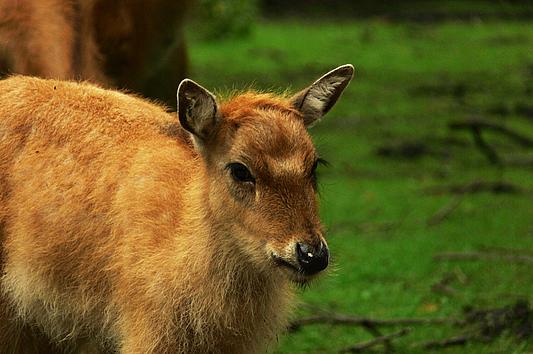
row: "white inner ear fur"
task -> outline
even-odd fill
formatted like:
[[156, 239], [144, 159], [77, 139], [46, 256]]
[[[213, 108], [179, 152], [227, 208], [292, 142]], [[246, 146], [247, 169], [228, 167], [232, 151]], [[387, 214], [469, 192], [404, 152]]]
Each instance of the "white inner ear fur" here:
[[295, 106], [303, 114], [304, 122], [307, 127], [311, 127], [315, 123], [327, 113], [335, 103], [352, 78], [353, 77], [354, 69], [352, 65], [348, 64], [339, 67], [329, 72], [317, 80], [307, 89], [296, 95], [293, 99]]
[[210, 92], [190, 79], [185, 79], [180, 84], [178, 90], [178, 115], [183, 127], [190, 132], [194, 136], [195, 140], [208, 138], [217, 126], [217, 105], [215, 96]]
[[197, 95], [185, 93], [186, 98], [189, 102], [187, 111], [185, 113], [187, 117], [187, 121], [200, 136], [210, 124], [214, 124], [214, 120], [216, 113], [216, 108], [215, 99], [213, 96], [201, 94]]
[[329, 78], [323, 79], [319, 82], [315, 84], [310, 88], [304, 103], [304, 105], [308, 105], [307, 109], [312, 109], [310, 110], [317, 111], [321, 116], [324, 111], [326, 106], [331, 98], [334, 94], [337, 87], [347, 78], [338, 76], [334, 76]]

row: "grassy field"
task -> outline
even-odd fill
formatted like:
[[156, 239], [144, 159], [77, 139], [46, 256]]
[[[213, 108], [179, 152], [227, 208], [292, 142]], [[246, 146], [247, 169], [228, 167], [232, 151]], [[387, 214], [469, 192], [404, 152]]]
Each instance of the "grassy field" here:
[[[533, 26], [525, 22], [446, 22], [430, 24], [396, 23], [374, 20], [327, 22], [284, 21], [259, 23], [249, 38], [212, 42], [191, 39], [192, 77], [206, 86], [220, 91], [252, 85], [258, 89], [300, 89], [324, 72], [340, 64], [351, 63], [356, 67], [356, 77], [336, 107], [312, 132], [320, 152], [332, 165], [320, 171], [322, 211], [332, 255], [332, 271], [300, 294], [304, 305], [295, 314], [296, 318], [323, 310], [379, 318], [461, 316], [464, 306], [487, 308], [511, 304], [520, 298], [533, 302], [533, 275], [531, 265], [501, 260], [459, 261], [437, 261], [432, 256], [443, 251], [505, 251], [533, 255], [533, 167], [493, 166], [475, 146], [469, 133], [450, 131], [448, 121], [480, 117], [533, 137]], [[373, 337], [360, 327], [313, 325], [280, 337], [275, 353], [334, 353], [341, 348]], [[533, 340], [522, 341], [509, 333], [490, 343], [474, 343], [441, 351], [449, 353], [518, 353], [533, 351]], [[457, 197], [446, 193], [438, 195], [428, 193], [427, 188], [480, 181], [513, 183], [525, 190], [518, 193], [475, 193]], [[394, 341], [397, 352], [423, 353], [428, 351], [414, 345], [424, 340], [446, 338], [460, 330], [449, 326], [415, 326], [410, 334]], [[533, 153], [499, 134], [486, 134], [487, 141], [504, 157]], [[456, 199], [461, 200], [450, 214], [431, 227], [426, 223], [432, 215]], [[449, 278], [452, 291], [431, 290], [444, 278]], [[384, 328], [386, 334], [399, 328]]]

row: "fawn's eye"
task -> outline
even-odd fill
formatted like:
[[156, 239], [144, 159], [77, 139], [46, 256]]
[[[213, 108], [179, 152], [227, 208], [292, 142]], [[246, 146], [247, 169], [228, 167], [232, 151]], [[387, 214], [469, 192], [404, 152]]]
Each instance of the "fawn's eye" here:
[[237, 182], [250, 182], [255, 183], [255, 179], [250, 172], [248, 168], [244, 165], [240, 163], [231, 163], [226, 166], [226, 168], [230, 170], [230, 173], [233, 179]]

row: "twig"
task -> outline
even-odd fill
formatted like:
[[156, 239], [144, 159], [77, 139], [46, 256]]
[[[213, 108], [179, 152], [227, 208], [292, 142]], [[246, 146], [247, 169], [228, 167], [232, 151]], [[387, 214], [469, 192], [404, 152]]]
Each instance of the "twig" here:
[[445, 220], [450, 214], [458, 208], [461, 203], [463, 199], [464, 194], [462, 194], [457, 196], [452, 199], [446, 204], [434, 213], [427, 221], [427, 226], [434, 226], [439, 224]]
[[426, 349], [430, 349], [441, 348], [466, 344], [467, 342], [475, 337], [474, 335], [461, 335], [453, 337], [442, 340], [438, 340], [428, 341], [420, 344], [419, 346], [421, 346], [425, 348]]
[[442, 253], [436, 254], [433, 258], [436, 260], [501, 260], [519, 263], [533, 263], [533, 256], [526, 255], [512, 254], [491, 253], [475, 252], [448, 252], [446, 253]]
[[499, 156], [495, 150], [485, 141], [482, 135], [480, 127], [472, 127], [471, 130], [474, 138], [474, 142], [481, 152], [486, 156], [490, 163], [497, 165], [501, 165], [501, 160]]
[[457, 280], [457, 275], [454, 273], [446, 273], [439, 282], [436, 283], [431, 286], [431, 290], [434, 292], [444, 294], [449, 296], [453, 296], [457, 294], [457, 290], [456, 290], [452, 287], [450, 285], [456, 278]]
[[502, 165], [503, 161], [498, 154], [484, 139], [482, 133], [483, 130], [490, 130], [506, 136], [520, 145], [527, 148], [533, 147], [533, 139], [530, 138], [500, 124], [493, 122], [489, 122], [478, 118], [475, 118], [463, 121], [453, 121], [448, 124], [449, 128], [453, 130], [470, 130], [473, 136], [474, 142], [478, 148], [487, 158], [491, 164]]
[[473, 118], [468, 120], [460, 121], [453, 121], [448, 124], [449, 128], [453, 130], [458, 130], [473, 129], [480, 130], [482, 129], [491, 130], [506, 136], [513, 140], [520, 145], [524, 147], [533, 147], [533, 139], [528, 137], [498, 123], [488, 121], [477, 118]]
[[325, 314], [306, 317], [295, 320], [290, 324], [288, 329], [290, 332], [299, 330], [302, 326], [318, 324], [343, 325], [360, 326], [367, 327], [371, 326], [376, 327], [387, 327], [403, 325], [418, 325], [441, 324], [451, 323], [452, 324], [459, 323], [458, 319], [452, 318], [407, 318], [385, 319], [375, 319], [364, 317], [358, 317], [334, 314]]
[[393, 338], [404, 336], [410, 332], [410, 328], [405, 328], [393, 333], [373, 338], [373, 339], [350, 346], [339, 350], [339, 353], [359, 353], [376, 345], [383, 343], [388, 342]]
[[[366, 330], [375, 337], [380, 337], [384, 335], [381, 332], [376, 326], [372, 325], [362, 326]], [[394, 351], [393, 345], [389, 339], [388, 339], [383, 342], [383, 343], [386, 354], [387, 353]]]
[[[374, 320], [369, 321], [363, 321], [360, 325], [361, 327], [375, 337], [379, 337], [383, 335]], [[313, 324], [312, 320], [316, 319], [318, 320], [322, 317], [318, 316], [311, 316], [313, 317], [304, 318], [300, 320], [295, 321], [290, 325], [289, 331], [295, 331], [299, 329], [302, 325], [309, 324]], [[390, 352], [395, 351], [390, 341], [384, 341], [385, 352]], [[342, 323], [337, 323], [327, 322], [333, 324], [346, 324], [345, 320], [349, 318], [348, 316], [340, 316], [332, 315], [342, 320]], [[323, 312], [323, 317], [332, 316]], [[309, 305], [303, 304], [307, 308], [312, 309]], [[301, 324], [300, 321], [304, 321]], [[311, 322], [306, 322], [308, 320]]]
[[491, 246], [485, 245], [479, 247], [479, 251], [486, 253], [501, 254], [507, 255], [511, 254], [512, 255], [517, 254], [528, 255], [533, 257], [533, 251], [532, 249], [520, 248], [515, 247], [511, 248], [498, 246]]

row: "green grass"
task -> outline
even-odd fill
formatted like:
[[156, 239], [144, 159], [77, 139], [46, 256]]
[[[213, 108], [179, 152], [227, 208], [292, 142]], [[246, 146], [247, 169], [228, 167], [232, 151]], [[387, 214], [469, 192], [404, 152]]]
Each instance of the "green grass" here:
[[[522, 298], [533, 302], [533, 273], [529, 265], [498, 261], [434, 261], [433, 254], [444, 251], [465, 251], [489, 248], [518, 249], [533, 253], [533, 199], [530, 193], [516, 195], [483, 193], [465, 196], [458, 208], [438, 225], [427, 227], [427, 219], [454, 197], [447, 195], [432, 195], [423, 192], [426, 187], [479, 180], [508, 181], [533, 191], [533, 169], [512, 167], [501, 168], [489, 164], [474, 146], [469, 135], [448, 131], [448, 120], [480, 116], [500, 123], [533, 137], [533, 120], [516, 107], [532, 107], [533, 77], [533, 26], [525, 22], [446, 22], [438, 24], [390, 23], [377, 20], [344, 22], [270, 22], [258, 24], [252, 36], [246, 39], [213, 42], [191, 41], [192, 77], [207, 86], [221, 91], [252, 85], [256, 88], [282, 90], [289, 85], [295, 90], [305, 86], [324, 72], [340, 64], [354, 63], [357, 76], [336, 107], [312, 133], [321, 153], [333, 166], [321, 170], [322, 216], [329, 230], [328, 238], [333, 260], [332, 271], [300, 295], [304, 303], [296, 318], [320, 309], [349, 314], [384, 318], [457, 316], [464, 306], [491, 307], [505, 305]], [[281, 337], [275, 353], [333, 353], [343, 347], [371, 337], [363, 329], [338, 326], [314, 325]], [[533, 351], [532, 342], [521, 342], [510, 336], [503, 336], [489, 344], [475, 344], [443, 350], [448, 353], [501, 353]], [[415, 327], [410, 335], [395, 341], [398, 352], [421, 353], [426, 352], [411, 345], [424, 340], [452, 336], [458, 330], [444, 326]], [[422, 143], [432, 152], [414, 159], [381, 157], [376, 154], [378, 147], [404, 141]], [[532, 153], [499, 136], [488, 134], [488, 140], [501, 154]], [[454, 295], [437, 294], [430, 287], [451, 272], [462, 276], [451, 285], [457, 290]]]

